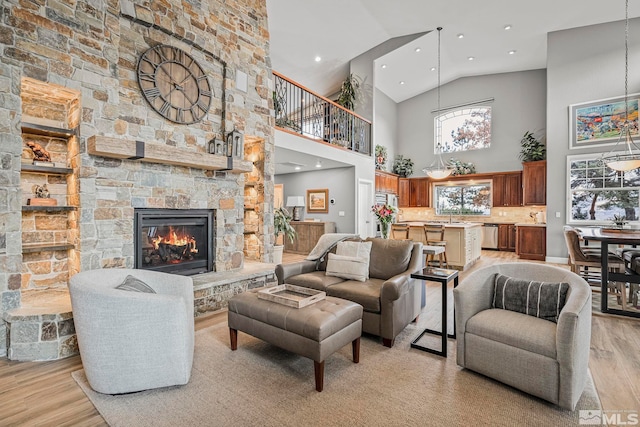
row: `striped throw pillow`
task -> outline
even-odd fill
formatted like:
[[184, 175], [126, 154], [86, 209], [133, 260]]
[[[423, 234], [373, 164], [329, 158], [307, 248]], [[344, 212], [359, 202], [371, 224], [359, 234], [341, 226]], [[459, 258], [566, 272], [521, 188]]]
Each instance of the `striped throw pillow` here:
[[509, 310], [518, 312], [530, 315], [557, 323], [559, 315], [566, 301], [566, 297], [569, 287], [568, 283], [557, 283], [533, 281], [518, 279], [503, 275], [498, 273], [495, 277], [494, 284], [494, 292], [492, 306], [494, 308]]

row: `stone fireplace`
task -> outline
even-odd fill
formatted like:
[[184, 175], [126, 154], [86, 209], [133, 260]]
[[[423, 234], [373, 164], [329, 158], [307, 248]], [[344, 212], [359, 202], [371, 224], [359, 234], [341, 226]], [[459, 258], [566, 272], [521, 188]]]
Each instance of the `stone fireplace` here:
[[[266, 5], [264, 0], [237, 2], [214, 0], [206, 2], [167, 1], [142, 3], [126, 0], [115, 2], [78, 1], [66, 3], [48, 1], [19, 3], [4, 9], [0, 32], [0, 119], [0, 291], [0, 310], [5, 321], [19, 319], [27, 325], [19, 331], [13, 324], [10, 331], [28, 347], [33, 341], [60, 340], [70, 331], [67, 312], [44, 334], [46, 312], [28, 319], [14, 313], [29, 292], [65, 290], [68, 278], [79, 271], [104, 268], [137, 267], [145, 262], [136, 253], [136, 238], [144, 231], [136, 229], [137, 211], [208, 211], [208, 237], [190, 236], [210, 243], [205, 260], [186, 254], [183, 264], [200, 263], [186, 272], [215, 271], [221, 273], [239, 271], [247, 260], [271, 262], [273, 243], [273, 113]], [[201, 121], [187, 125], [171, 121], [152, 108], [137, 82], [137, 62], [144, 52], [157, 45], [172, 45], [189, 54], [201, 67], [210, 82], [211, 104]], [[245, 135], [244, 157], [229, 163], [225, 157], [209, 154], [210, 143], [224, 139], [234, 128]], [[25, 144], [24, 122], [51, 129], [43, 136], [36, 126], [29, 137], [51, 153], [53, 165], [35, 165]], [[34, 186], [47, 185], [58, 206], [29, 206]], [[172, 261], [154, 265], [163, 255], [146, 249], [150, 267], [165, 269]], [[6, 354], [7, 325], [0, 319], [0, 357]], [[199, 296], [209, 304], [215, 298], [202, 283]], [[249, 84], [245, 91], [235, 87], [238, 76]], [[215, 301], [216, 307], [224, 307], [224, 301]], [[146, 227], [145, 234], [158, 233]]]
[[215, 251], [214, 226], [214, 212], [210, 210], [198, 210], [148, 209], [139, 208], [134, 210], [134, 234], [135, 268], [178, 274], [189, 275], [214, 271], [213, 255]]

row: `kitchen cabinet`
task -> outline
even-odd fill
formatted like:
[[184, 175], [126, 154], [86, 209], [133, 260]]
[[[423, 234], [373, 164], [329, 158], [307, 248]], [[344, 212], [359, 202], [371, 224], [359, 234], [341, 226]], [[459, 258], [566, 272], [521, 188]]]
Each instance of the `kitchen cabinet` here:
[[527, 162], [523, 163], [523, 171], [522, 175], [523, 187], [523, 203], [525, 206], [534, 205], [546, 205], [546, 160], [541, 161]]
[[302, 254], [309, 254], [317, 243], [321, 235], [328, 233], [335, 233], [335, 222], [296, 221], [292, 221], [291, 224], [296, 231], [296, 236], [292, 242], [287, 238], [284, 239], [285, 246], [284, 251], [286, 252]]
[[522, 206], [522, 172], [510, 172], [512, 173], [498, 174], [494, 175], [492, 179], [492, 187], [493, 207], [499, 207]]
[[410, 207], [410, 180], [407, 178], [399, 178], [398, 183], [398, 206], [401, 208]]
[[517, 226], [516, 249], [516, 253], [520, 259], [537, 260], [544, 261], [546, 257], [546, 226], [522, 225]]
[[510, 251], [514, 252], [516, 249], [516, 226], [513, 224], [498, 224], [498, 250], [503, 251]]
[[399, 176], [395, 174], [379, 170], [375, 170], [375, 189], [376, 193], [385, 193], [398, 194], [398, 182]]
[[430, 180], [427, 178], [415, 178], [409, 180], [410, 203], [409, 207], [430, 207]]

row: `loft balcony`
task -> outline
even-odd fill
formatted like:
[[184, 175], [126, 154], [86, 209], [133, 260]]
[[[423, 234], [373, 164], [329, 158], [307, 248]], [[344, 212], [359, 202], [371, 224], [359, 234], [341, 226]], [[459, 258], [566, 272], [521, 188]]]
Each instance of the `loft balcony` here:
[[275, 124], [278, 129], [320, 142], [327, 143], [337, 147], [367, 155], [371, 155], [371, 122], [334, 102], [313, 92], [301, 85], [274, 71], [275, 89], [273, 96], [275, 115]]

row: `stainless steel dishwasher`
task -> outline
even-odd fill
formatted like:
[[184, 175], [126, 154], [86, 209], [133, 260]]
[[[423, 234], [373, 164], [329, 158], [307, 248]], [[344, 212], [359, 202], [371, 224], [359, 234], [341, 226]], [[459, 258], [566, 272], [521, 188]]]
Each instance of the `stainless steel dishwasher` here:
[[482, 242], [481, 249], [498, 249], [498, 231], [499, 227], [498, 224], [485, 223], [482, 228]]

